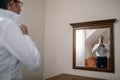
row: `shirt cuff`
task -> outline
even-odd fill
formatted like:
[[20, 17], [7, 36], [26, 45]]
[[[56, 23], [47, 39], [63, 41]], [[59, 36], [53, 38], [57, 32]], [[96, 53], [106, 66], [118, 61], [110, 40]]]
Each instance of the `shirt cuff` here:
[[32, 40], [30, 36], [26, 35], [24, 35], [25, 38], [27, 42], [28, 42], [33, 45], [35, 45], [35, 44]]

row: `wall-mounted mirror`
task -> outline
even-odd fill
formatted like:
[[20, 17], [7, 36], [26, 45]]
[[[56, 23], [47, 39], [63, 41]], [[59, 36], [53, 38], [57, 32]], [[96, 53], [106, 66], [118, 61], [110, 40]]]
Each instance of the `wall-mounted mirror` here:
[[114, 28], [114, 23], [116, 19], [110, 19], [108, 20], [91, 21], [89, 22], [73, 23], [69, 24], [73, 27], [73, 69], [92, 70], [95, 71], [109, 72], [114, 73], [114, 30], [113, 26]]

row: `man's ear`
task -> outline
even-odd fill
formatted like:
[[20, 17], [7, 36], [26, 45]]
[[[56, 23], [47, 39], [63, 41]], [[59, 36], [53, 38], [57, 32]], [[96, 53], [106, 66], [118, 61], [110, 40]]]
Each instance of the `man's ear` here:
[[8, 4], [7, 8], [8, 10], [12, 10], [14, 5], [12, 4], [14, 4], [13, 1], [10, 1]]

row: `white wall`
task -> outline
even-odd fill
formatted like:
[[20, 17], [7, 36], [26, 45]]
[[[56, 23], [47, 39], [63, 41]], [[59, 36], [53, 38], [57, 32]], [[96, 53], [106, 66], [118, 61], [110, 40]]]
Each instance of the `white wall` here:
[[45, 8], [44, 10], [45, 5], [44, 4], [44, 0], [33, 0], [35, 1], [31, 0], [22, 0], [20, 1], [24, 2], [22, 9], [21, 16], [19, 20], [19, 24], [20, 23], [27, 25], [29, 31], [29, 35], [33, 38], [31, 39], [36, 43], [38, 48], [40, 52], [41, 58], [41, 67], [39, 71], [35, 72], [28, 71], [26, 68], [23, 68], [23, 76], [25, 80], [43, 80], [43, 51], [44, 35], [44, 14], [45, 14], [44, 12]]
[[[93, 77], [98, 78], [111, 79], [116, 80], [120, 79], [120, 63], [119, 65], [120, 57], [119, 59], [120, 53], [120, 47], [119, 43], [120, 39], [119, 33], [120, 35], [120, 21], [119, 23], [120, 17], [120, 0], [46, 0], [46, 7], [45, 11], [46, 11], [45, 19], [45, 23], [44, 50], [44, 78], [46, 78], [57, 75], [58, 74], [65, 73], [83, 76]], [[114, 29], [115, 35], [115, 73], [96, 72], [94, 71], [77, 70], [73, 70], [72, 67], [72, 33], [73, 35], [72, 27], [68, 24], [72, 23], [97, 20], [109, 19], [113, 19], [111, 18], [115, 18], [118, 20], [115, 24], [115, 31]]]

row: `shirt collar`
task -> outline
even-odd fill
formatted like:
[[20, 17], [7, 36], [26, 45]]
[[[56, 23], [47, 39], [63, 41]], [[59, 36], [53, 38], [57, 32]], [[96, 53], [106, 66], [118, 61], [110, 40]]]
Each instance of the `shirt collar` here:
[[2, 16], [2, 17], [11, 19], [11, 20], [16, 22], [19, 17], [19, 15], [13, 12], [8, 10], [0, 9], [0, 16]]

